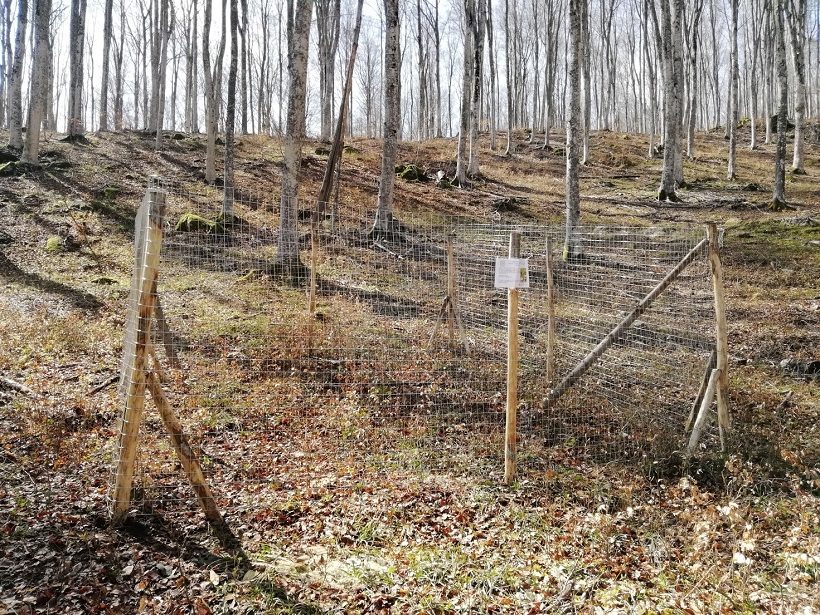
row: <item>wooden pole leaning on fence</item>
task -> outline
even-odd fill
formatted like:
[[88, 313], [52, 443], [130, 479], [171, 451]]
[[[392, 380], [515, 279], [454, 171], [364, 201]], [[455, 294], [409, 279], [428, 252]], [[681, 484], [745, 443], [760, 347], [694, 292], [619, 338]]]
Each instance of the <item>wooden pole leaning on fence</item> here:
[[689, 440], [685, 457], [689, 459], [694, 451], [700, 438], [702, 430], [708, 416], [709, 409], [710, 409], [715, 396], [715, 390], [720, 378], [720, 369], [712, 369], [709, 376], [708, 382]]
[[446, 318], [447, 324], [449, 341], [451, 345], [455, 345], [455, 332], [457, 328], [460, 342], [464, 347], [465, 354], [469, 355], [469, 345], [460, 315], [457, 293], [457, 268], [453, 244], [455, 233], [448, 233], [446, 240], [447, 276], [447, 291], [435, 326], [428, 343], [432, 344], [441, 324]]
[[722, 264], [721, 265], [718, 231], [716, 223], [708, 223], [707, 228], [707, 237], [709, 244], [709, 258], [712, 276], [716, 322], [715, 334], [716, 338], [716, 367], [719, 372], [716, 390], [718, 413], [718, 423], [720, 432], [721, 448], [725, 450], [725, 433], [729, 431], [731, 427], [728, 405], [728, 336]]
[[[514, 481], [517, 470], [517, 421], [518, 387], [519, 343], [518, 317], [519, 305], [519, 290], [515, 288], [508, 288], [508, 302], [507, 325], [508, 330], [507, 343], [507, 386], [505, 432], [505, 467], [504, 481], [508, 486]], [[520, 258], [520, 249], [521, 237], [519, 231], [512, 231], [510, 235], [509, 252], [509, 258]]]
[[556, 333], [554, 286], [553, 273], [552, 246], [550, 238], [546, 238], [546, 264], [547, 286], [547, 306], [548, 326], [546, 372], [547, 383], [551, 385], [554, 377], [554, 373], [555, 331]]
[[[126, 359], [123, 376], [127, 378], [126, 405], [122, 419], [114, 494], [112, 522], [116, 524], [123, 522], [129, 510], [138, 443], [139, 428], [145, 404], [145, 394], [148, 390], [168, 431], [175, 451], [209, 523], [224, 546], [234, 551], [240, 545], [228, 527], [218, 509], [199, 462], [189, 444], [180, 422], [162, 390], [160, 366], [151, 339], [152, 320], [155, 314], [156, 292], [166, 199], [165, 192], [151, 187], [146, 196], [147, 213], [144, 217], [138, 214], [137, 223], [146, 225], [143, 233], [137, 228], [136, 290], [134, 295], [135, 301], [129, 308], [136, 310], [135, 317], [127, 319], [136, 329], [126, 332]], [[149, 356], [154, 360], [151, 370], [148, 364]]]
[[589, 370], [612, 344], [619, 340], [625, 331], [648, 309], [657, 297], [667, 289], [690, 263], [709, 246], [709, 239], [705, 238], [696, 245], [633, 309], [630, 313], [619, 322], [599, 344], [584, 357], [576, 366], [550, 393], [542, 402], [542, 408], [546, 409], [550, 407], [574, 384]]

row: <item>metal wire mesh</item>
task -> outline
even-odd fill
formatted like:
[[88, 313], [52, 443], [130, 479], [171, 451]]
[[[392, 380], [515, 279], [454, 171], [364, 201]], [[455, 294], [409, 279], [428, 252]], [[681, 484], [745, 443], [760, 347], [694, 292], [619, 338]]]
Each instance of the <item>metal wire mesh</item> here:
[[[154, 336], [166, 390], [209, 474], [229, 492], [259, 493], [252, 485], [277, 485], [284, 466], [296, 463], [353, 472], [359, 464], [412, 464], [423, 471], [474, 472], [497, 475], [502, 471], [506, 365], [506, 290], [493, 288], [494, 258], [505, 255], [511, 230], [522, 233], [522, 256], [529, 258], [531, 287], [521, 291], [520, 429], [522, 472], [573, 454], [605, 458], [667, 455], [684, 444], [684, 423], [696, 395], [713, 342], [714, 309], [707, 257], [702, 252], [641, 316], [557, 402], [544, 406], [550, 390], [704, 238], [698, 227], [581, 227], [577, 235], [583, 256], [566, 263], [560, 257], [562, 226], [490, 224], [402, 211], [387, 228], [374, 228], [375, 212], [343, 205], [293, 206], [297, 213], [298, 260], [283, 259], [278, 247], [280, 202], [269, 196], [234, 195], [226, 200], [221, 192], [176, 184], [157, 184], [168, 196]], [[138, 483], [143, 502], [169, 509], [177, 499], [191, 500], [157, 421], [149, 418], [140, 447]], [[555, 369], [552, 383], [546, 378], [548, 324], [547, 247], [552, 246]], [[457, 318], [448, 318], [448, 241], [452, 252], [450, 296]], [[315, 281], [315, 310], [309, 311], [311, 279]]]

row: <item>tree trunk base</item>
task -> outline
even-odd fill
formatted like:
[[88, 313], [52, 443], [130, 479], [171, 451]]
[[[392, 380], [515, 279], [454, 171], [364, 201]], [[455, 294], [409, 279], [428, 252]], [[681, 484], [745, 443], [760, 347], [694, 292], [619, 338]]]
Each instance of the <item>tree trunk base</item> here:
[[770, 211], [779, 212], [787, 210], [794, 210], [795, 208], [787, 203], [783, 200], [778, 199], [774, 199], [771, 203], [768, 208]]
[[658, 202], [668, 202], [677, 203], [681, 201], [674, 191], [667, 192], [661, 187], [658, 192]]
[[807, 175], [807, 173], [804, 168], [792, 168], [791, 173], [793, 175]]

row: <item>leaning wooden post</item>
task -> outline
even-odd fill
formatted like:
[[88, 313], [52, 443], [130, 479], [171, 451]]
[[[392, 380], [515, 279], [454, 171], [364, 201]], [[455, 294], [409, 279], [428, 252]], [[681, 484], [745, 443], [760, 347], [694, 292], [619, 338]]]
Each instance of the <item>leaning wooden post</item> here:
[[[162, 420], [169, 433], [173, 447], [185, 473], [191, 484], [207, 520], [225, 546], [229, 547], [235, 545], [236, 539], [230, 530], [217, 507], [212, 493], [206, 481], [201, 467], [185, 435], [180, 422], [164, 394], [158, 376], [152, 371], [148, 371], [146, 377], [147, 387], [160, 414]], [[159, 365], [155, 362], [155, 369]]]
[[138, 214], [136, 256], [133, 294], [134, 302], [130, 307], [133, 311], [126, 337], [123, 383], [126, 393], [126, 406], [121, 422], [116, 477], [113, 498], [113, 523], [119, 523], [126, 515], [130, 504], [139, 428], [145, 402], [146, 371], [149, 347], [151, 343], [151, 323], [155, 308], [156, 288], [166, 202], [166, 192], [150, 187]]
[[318, 251], [318, 216], [311, 222], [311, 244], [310, 267], [309, 294], [308, 307], [309, 315], [312, 316], [316, 313], [316, 292]]
[[448, 233], [446, 240], [447, 270], [447, 298], [449, 303], [449, 307], [447, 315], [448, 335], [451, 346], [455, 339], [455, 308], [456, 286], [456, 272], [452, 240], [452, 234]]
[[[519, 350], [518, 319], [519, 290], [513, 287], [508, 289], [508, 308], [507, 323], [508, 327], [507, 346], [507, 388], [505, 434], [505, 484], [510, 485], [515, 478], [517, 467], [517, 423]], [[520, 258], [520, 232], [512, 231], [510, 236], [509, 251], [509, 258]]]
[[687, 460], [693, 453], [699, 441], [703, 427], [708, 417], [709, 410], [714, 399], [716, 386], [720, 378], [720, 369], [713, 369], [710, 374], [704, 396], [692, 430], [687, 448], [686, 456]]
[[723, 276], [717, 227], [715, 223], [707, 223], [707, 236], [709, 243], [709, 259], [711, 268], [716, 320], [716, 367], [719, 371], [719, 376], [716, 393], [718, 410], [718, 423], [720, 430], [722, 448], [725, 448], [724, 433], [729, 431], [731, 426], [728, 405], [728, 337]]
[[554, 377], [554, 354], [555, 332], [554, 295], [552, 249], [551, 238], [546, 238], [546, 263], [547, 285], [547, 314], [548, 318], [546, 378], [548, 385], [551, 385]]

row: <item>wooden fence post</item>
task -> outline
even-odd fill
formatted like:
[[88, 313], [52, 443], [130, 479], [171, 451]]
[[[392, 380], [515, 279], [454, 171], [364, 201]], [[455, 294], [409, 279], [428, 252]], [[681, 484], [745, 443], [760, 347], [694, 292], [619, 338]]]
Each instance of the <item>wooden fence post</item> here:
[[[519, 343], [518, 324], [519, 290], [515, 288], [508, 288], [508, 312], [507, 323], [508, 327], [507, 346], [507, 387], [505, 433], [505, 473], [504, 478], [505, 484], [510, 485], [515, 479], [517, 468], [517, 420], [518, 386]], [[512, 231], [510, 235], [509, 258], [520, 258], [520, 232]]]
[[728, 405], [728, 338], [722, 265], [720, 258], [720, 250], [717, 227], [715, 223], [707, 223], [707, 236], [709, 243], [709, 259], [711, 268], [716, 320], [716, 368], [719, 372], [716, 392], [718, 411], [718, 423], [720, 431], [722, 449], [725, 448], [724, 434], [731, 429]]
[[548, 316], [547, 358], [546, 375], [547, 382], [551, 387], [554, 377], [554, 368], [555, 320], [553, 268], [552, 253], [552, 245], [549, 236], [546, 240], [546, 260]]
[[[155, 310], [156, 288], [166, 203], [166, 193], [152, 186], [148, 191], [141, 209], [146, 208], [138, 218], [136, 255], [137, 259], [135, 280], [136, 290], [133, 320], [128, 319], [133, 330], [127, 332], [126, 355], [123, 384], [126, 389], [126, 407], [121, 422], [116, 478], [113, 500], [113, 523], [119, 523], [126, 515], [130, 504], [139, 428], [145, 402], [146, 372], [149, 348], [151, 343], [151, 323]], [[139, 224], [146, 225], [140, 229]]]

